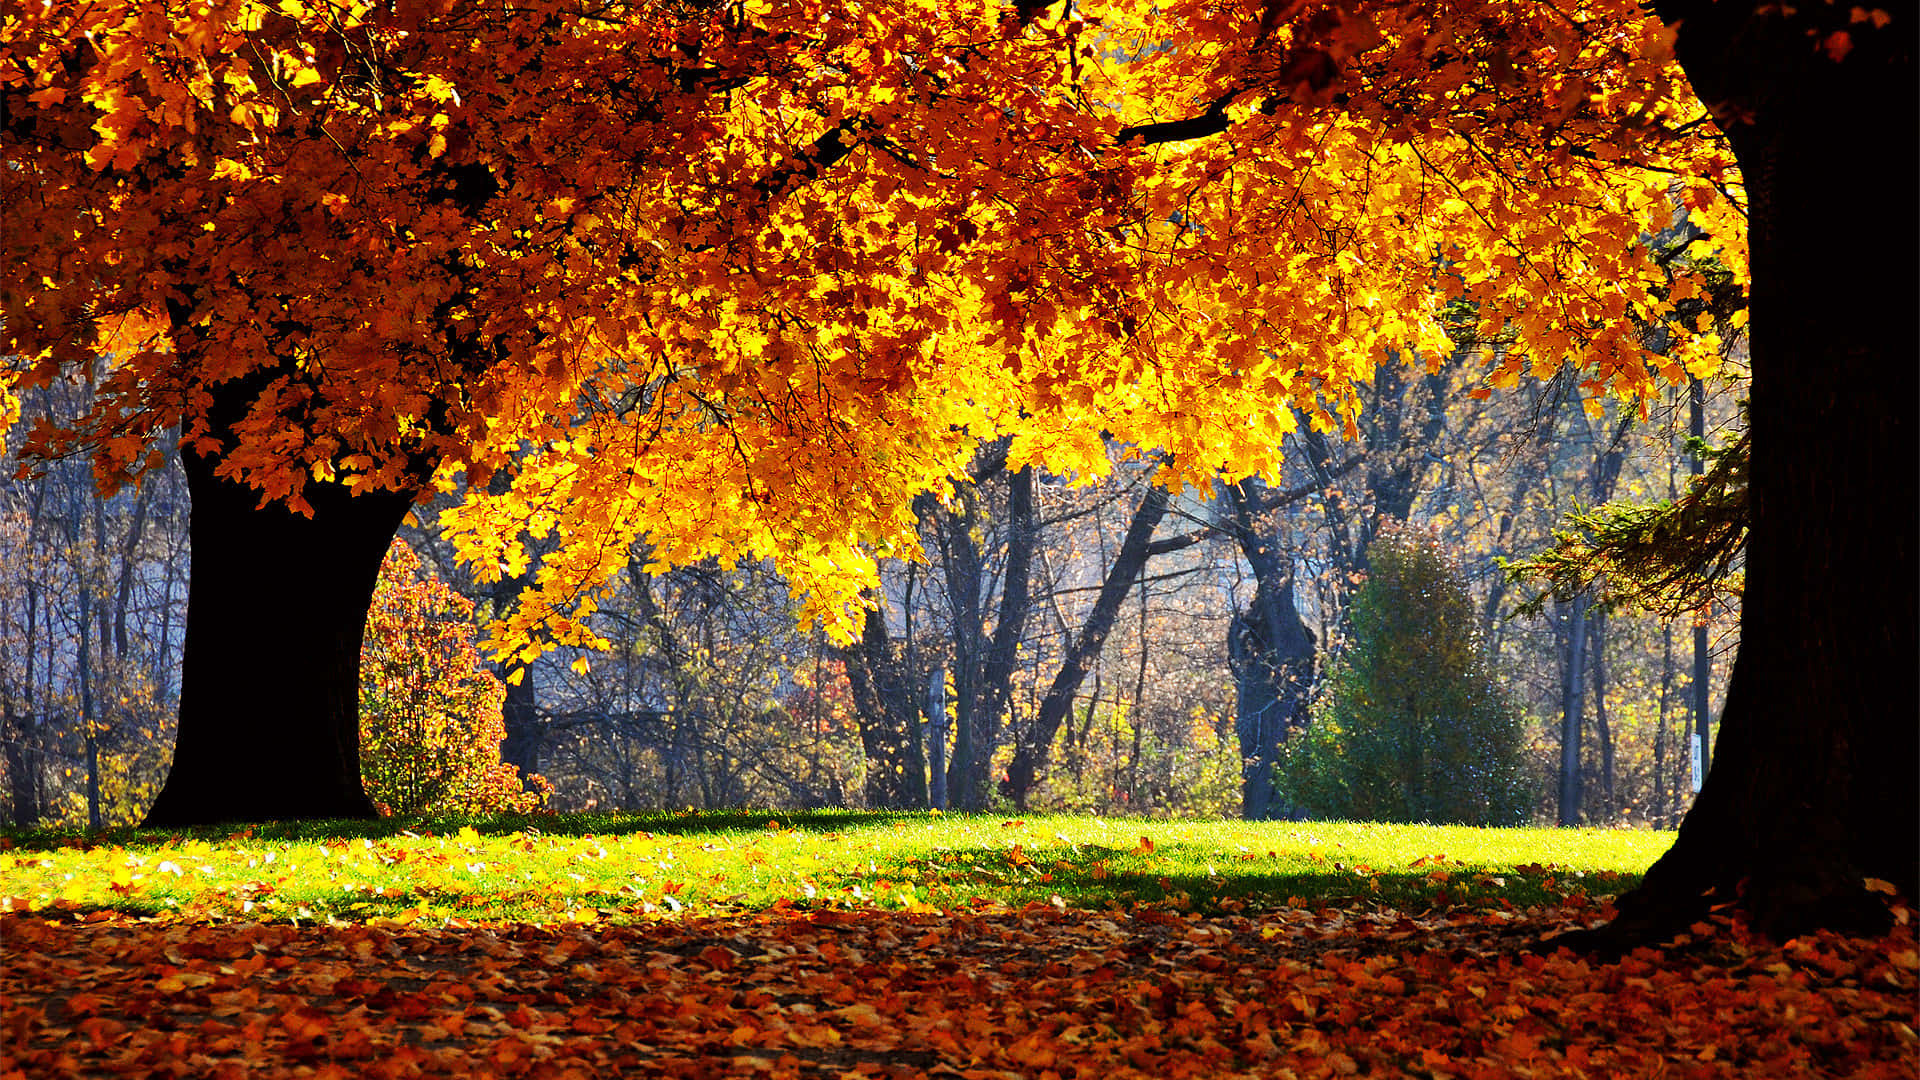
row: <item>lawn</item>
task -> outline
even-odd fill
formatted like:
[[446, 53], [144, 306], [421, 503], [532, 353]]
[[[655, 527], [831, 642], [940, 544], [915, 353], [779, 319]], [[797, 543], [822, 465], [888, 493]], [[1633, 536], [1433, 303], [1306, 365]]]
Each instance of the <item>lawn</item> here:
[[326, 823], [173, 834], [0, 834], [0, 1080], [61, 1076], [348, 1077], [1119, 1077], [1914, 1076], [1919, 1053], [1914, 926], [1898, 900], [1893, 935], [1868, 941], [1825, 934], [1767, 943], [1722, 912], [1670, 945], [1604, 961], [1540, 944], [1556, 932], [1596, 924], [1672, 838], [1661, 833], [862, 813], [743, 813]]
[[303, 922], [394, 920], [412, 921], [625, 922], [681, 913], [740, 913], [772, 908], [937, 910], [1039, 901], [1094, 911], [1156, 903], [1209, 913], [1358, 900], [1411, 910], [1465, 903], [1530, 907], [1576, 895], [1607, 896], [1627, 889], [1671, 842], [1673, 834], [1647, 831], [1508, 829], [1333, 823], [1265, 823], [919, 814], [766, 812], [304, 823], [176, 834], [123, 831], [93, 837], [15, 832], [0, 836], [0, 896], [12, 911], [59, 910]]

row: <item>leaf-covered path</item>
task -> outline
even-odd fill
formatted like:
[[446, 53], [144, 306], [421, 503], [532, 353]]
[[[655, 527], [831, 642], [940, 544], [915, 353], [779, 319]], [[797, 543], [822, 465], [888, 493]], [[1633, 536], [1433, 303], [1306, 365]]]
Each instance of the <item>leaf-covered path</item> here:
[[793, 912], [597, 927], [224, 924], [137, 920], [101, 912], [89, 917], [3, 916], [5, 1016], [0, 1078], [136, 1075], [213, 1077], [666, 1076], [1299, 1077], [1914, 1076], [1918, 1059], [1913, 925], [1877, 942], [1818, 936], [1768, 946], [1723, 923], [1673, 953], [1639, 952], [1613, 964], [1525, 950], [1526, 941], [1594, 917], [1591, 907], [1492, 913], [1481, 909], [1416, 919], [1385, 910], [1318, 909], [1207, 918], [1155, 908], [1099, 914], [1036, 906], [965, 913]]

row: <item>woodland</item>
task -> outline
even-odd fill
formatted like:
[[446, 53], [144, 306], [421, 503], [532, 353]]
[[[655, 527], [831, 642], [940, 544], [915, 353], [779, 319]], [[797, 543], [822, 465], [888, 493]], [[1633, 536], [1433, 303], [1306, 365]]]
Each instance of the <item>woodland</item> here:
[[[8, 3], [1, 38], [1, 424], [6, 425], [4, 769], [15, 821], [163, 828], [417, 812], [437, 805], [418, 761], [456, 758], [469, 808], [859, 807], [1678, 826], [1673, 846], [1579, 943], [1618, 954], [1734, 908], [1762, 935], [1889, 930], [1917, 888], [1914, 395], [1912, 14], [1840, 4], [1299, 0], [1100, 4], [435, 2]], [[400, 733], [423, 694], [472, 723]], [[1831, 228], [1838, 205], [1874, 207], [1872, 229]]]

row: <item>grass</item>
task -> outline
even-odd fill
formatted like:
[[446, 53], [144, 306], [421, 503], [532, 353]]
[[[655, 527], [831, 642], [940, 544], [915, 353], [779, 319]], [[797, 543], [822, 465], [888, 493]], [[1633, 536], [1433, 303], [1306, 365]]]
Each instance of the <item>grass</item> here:
[[1462, 903], [1522, 908], [1581, 894], [1607, 896], [1630, 888], [1672, 840], [1671, 832], [1511, 829], [1336, 823], [1266, 823], [850, 812], [734, 812], [654, 815], [610, 814], [297, 823], [165, 833], [121, 830], [96, 835], [0, 830], [0, 903], [4, 908], [302, 922], [634, 922], [675, 914], [756, 911], [782, 906], [933, 910], [1040, 902], [1094, 910], [1145, 903], [1211, 912], [1357, 902], [1414, 911]]

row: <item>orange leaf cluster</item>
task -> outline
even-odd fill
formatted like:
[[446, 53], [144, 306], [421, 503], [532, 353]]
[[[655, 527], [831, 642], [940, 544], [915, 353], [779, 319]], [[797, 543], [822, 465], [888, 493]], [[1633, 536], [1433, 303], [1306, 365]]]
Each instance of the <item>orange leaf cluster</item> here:
[[360, 664], [361, 768], [368, 794], [383, 813], [409, 815], [436, 812], [531, 812], [539, 809], [550, 786], [542, 777], [531, 777], [536, 790], [524, 790], [518, 768], [500, 760], [500, 745], [506, 736], [503, 711], [506, 689], [486, 667], [475, 642], [472, 602], [432, 576], [408, 545], [400, 541], [386, 555], [368, 616]]
[[[1713, 360], [1715, 339], [1677, 326], [1663, 352], [1641, 338], [1690, 288], [1693, 260], [1745, 273], [1739, 185], [1730, 154], [1671, 59], [1671, 34], [1632, 0], [1251, 2], [1111, 0], [1055, 6], [1031, 19], [964, 0], [754, 0], [722, 9], [654, 0], [588, 6], [549, 0], [476, 8], [438, 2], [108, 0], [25, 5], [0, 28], [0, 93], [5, 93], [0, 423], [19, 391], [108, 360], [92, 415], [29, 438], [36, 454], [92, 451], [103, 484], [136, 475], [169, 430], [221, 456], [221, 470], [301, 509], [309, 482], [404, 489], [469, 480], [476, 498], [447, 524], [482, 578], [525, 571], [528, 538], [562, 535], [521, 612], [495, 629], [502, 651], [567, 641], [637, 541], [663, 565], [714, 557], [776, 558], [812, 615], [849, 634], [876, 555], [913, 553], [910, 500], [955, 476], [978, 440], [1013, 435], [1015, 458], [1083, 476], [1109, 468], [1102, 435], [1166, 457], [1161, 481], [1175, 486], [1272, 469], [1281, 437], [1297, 423], [1352, 427], [1361, 383], [1384, 361], [1436, 365], [1467, 342], [1485, 358], [1493, 386], [1577, 366], [1588, 395], [1640, 396]], [[1696, 232], [1686, 261], [1648, 242], [1672, 225], [1681, 205]], [[215, 389], [245, 386], [245, 415], [209, 423]]]
[[1666, 954], [1643, 949], [1616, 962], [1514, 950], [1539, 935], [1592, 917], [1592, 908], [1557, 908], [1515, 920], [1468, 909], [1418, 919], [1390, 911], [1292, 910], [1259, 917], [1202, 918], [1150, 908], [1099, 915], [1035, 905], [1024, 910], [942, 915], [778, 910], [749, 918], [662, 921], [642, 927], [471, 926], [443, 930], [132, 921], [103, 914], [70, 923], [3, 915], [6, 1049], [0, 1064], [4, 1077], [166, 1072], [219, 1077], [597, 1076], [1328, 1077], [1367, 1075], [1482, 1078], [1598, 1076], [1909, 1075], [1916, 1052], [1916, 945], [1911, 924], [1873, 942], [1822, 935], [1769, 945], [1724, 922], [1697, 926], [1696, 939]]

